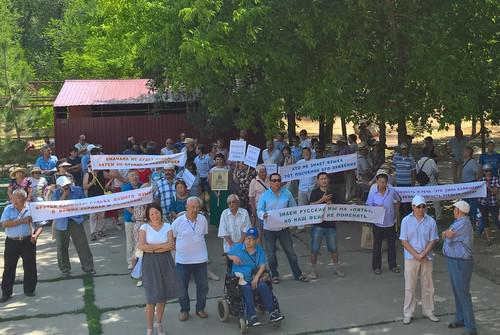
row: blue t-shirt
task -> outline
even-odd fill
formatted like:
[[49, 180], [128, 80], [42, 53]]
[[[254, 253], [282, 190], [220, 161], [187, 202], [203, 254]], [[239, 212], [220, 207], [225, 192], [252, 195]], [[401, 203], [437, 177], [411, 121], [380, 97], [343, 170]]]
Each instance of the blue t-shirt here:
[[492, 167], [493, 176], [498, 176], [498, 167], [500, 164], [500, 153], [494, 152], [496, 153], [491, 154], [485, 153], [480, 155], [479, 159], [479, 163], [482, 165], [486, 164], [490, 164]]
[[43, 156], [39, 156], [36, 161], [35, 163], [35, 167], [36, 166], [43, 170], [52, 170], [56, 168], [56, 164], [58, 160], [57, 156], [51, 155], [48, 160], [45, 160]]
[[232, 268], [232, 274], [239, 272], [243, 274], [245, 281], [250, 282], [252, 279], [252, 270], [256, 269], [263, 265], [267, 264], [266, 256], [264, 251], [261, 245], [256, 245], [254, 254], [250, 254], [246, 251], [244, 243], [235, 243], [229, 251], [227, 255], [235, 256], [239, 257], [241, 261], [240, 265], [233, 263]]

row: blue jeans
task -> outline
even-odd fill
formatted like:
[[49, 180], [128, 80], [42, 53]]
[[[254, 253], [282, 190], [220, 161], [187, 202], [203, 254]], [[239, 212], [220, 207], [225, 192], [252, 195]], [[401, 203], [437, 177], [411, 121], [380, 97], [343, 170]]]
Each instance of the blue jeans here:
[[[249, 283], [248, 284], [240, 286], [243, 295], [246, 308], [247, 320], [256, 315], [254, 299], [254, 291]], [[259, 294], [265, 307], [270, 314], [273, 310], [273, 299], [272, 292], [268, 284], [263, 282], [259, 282], [256, 290]]]
[[476, 198], [470, 198], [466, 199], [463, 199], [469, 204], [470, 208], [469, 215], [471, 222], [471, 223], [475, 223], [477, 220], [478, 201], [478, 199]]
[[196, 286], [196, 312], [204, 311], [206, 306], [206, 300], [208, 292], [208, 284], [207, 263], [191, 264], [184, 264], [176, 263], [176, 270], [182, 286], [182, 291], [179, 300], [181, 311], [188, 313], [190, 310], [190, 300], [188, 290], [191, 274], [193, 274]]
[[290, 233], [288, 229], [284, 229], [280, 231], [273, 231], [265, 230], [264, 235], [264, 242], [266, 253], [268, 257], [268, 261], [272, 277], [279, 277], [277, 260], [276, 253], [276, 242], [278, 239], [285, 253], [289, 263], [295, 279], [299, 279], [299, 277], [303, 274], [298, 264], [298, 259], [293, 248], [293, 245]]
[[498, 220], [498, 210], [499, 210], [498, 206], [486, 206], [480, 205], [479, 208], [481, 213], [481, 217], [480, 224], [478, 228], [478, 234], [482, 234], [489, 221], [489, 215], [490, 213], [492, 217], [492, 221], [496, 223], [496, 227], [500, 229], [500, 224]]
[[452, 258], [447, 257], [448, 271], [454, 295], [456, 307], [456, 313], [455, 322], [463, 324], [468, 331], [476, 331], [476, 326], [470, 292], [470, 284], [473, 268], [473, 259], [468, 260]]
[[317, 225], [313, 225], [311, 229], [311, 253], [318, 254], [320, 249], [323, 238], [324, 237], [326, 241], [327, 248], [330, 253], [337, 252], [337, 239], [336, 228], [332, 227], [333, 228], [328, 228], [318, 227]]

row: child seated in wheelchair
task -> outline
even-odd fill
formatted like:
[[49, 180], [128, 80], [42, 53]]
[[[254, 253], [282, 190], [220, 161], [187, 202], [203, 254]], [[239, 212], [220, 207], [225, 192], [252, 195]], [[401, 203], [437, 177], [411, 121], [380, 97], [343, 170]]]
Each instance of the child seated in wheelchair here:
[[240, 281], [239, 285], [244, 301], [248, 326], [257, 326], [261, 324], [256, 314], [254, 293], [257, 291], [260, 296], [263, 306], [269, 313], [270, 322], [276, 322], [280, 321], [284, 318], [280, 313], [278, 304], [276, 299], [273, 295], [272, 288], [268, 273], [266, 269], [267, 262], [265, 252], [261, 245], [256, 244], [260, 232], [255, 228], [251, 228], [247, 230], [244, 242], [234, 244], [227, 254], [228, 259], [232, 262], [231, 274], [241, 273], [244, 277]]

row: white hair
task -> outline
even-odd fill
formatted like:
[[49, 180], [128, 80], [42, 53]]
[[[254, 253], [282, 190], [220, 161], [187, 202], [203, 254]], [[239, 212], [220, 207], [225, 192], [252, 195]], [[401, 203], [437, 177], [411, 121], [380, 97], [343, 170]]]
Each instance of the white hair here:
[[200, 198], [196, 196], [192, 196], [190, 197], [186, 200], [186, 206], [190, 203], [194, 201], [197, 201], [200, 207], [202, 204], [202, 202]]
[[266, 170], [265, 165], [263, 164], [258, 164], [260, 165], [257, 165], [256, 169], [259, 173], [262, 169]]
[[239, 197], [235, 194], [230, 194], [227, 199], [227, 201], [228, 205], [231, 201], [235, 200], [239, 202], [240, 201]]
[[27, 192], [23, 189], [17, 189], [13, 191], [12, 196], [19, 196], [25, 199], [27, 198]]

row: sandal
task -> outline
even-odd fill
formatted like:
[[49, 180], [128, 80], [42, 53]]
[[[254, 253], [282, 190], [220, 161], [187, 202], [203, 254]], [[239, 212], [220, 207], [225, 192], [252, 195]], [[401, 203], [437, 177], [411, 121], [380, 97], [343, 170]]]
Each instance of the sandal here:
[[272, 283], [275, 284], [279, 284], [280, 280], [279, 281], [279, 277], [273, 277], [272, 279]]
[[301, 275], [297, 280], [304, 282], [309, 282], [309, 278], [308, 280], [307, 276], [303, 275]]

